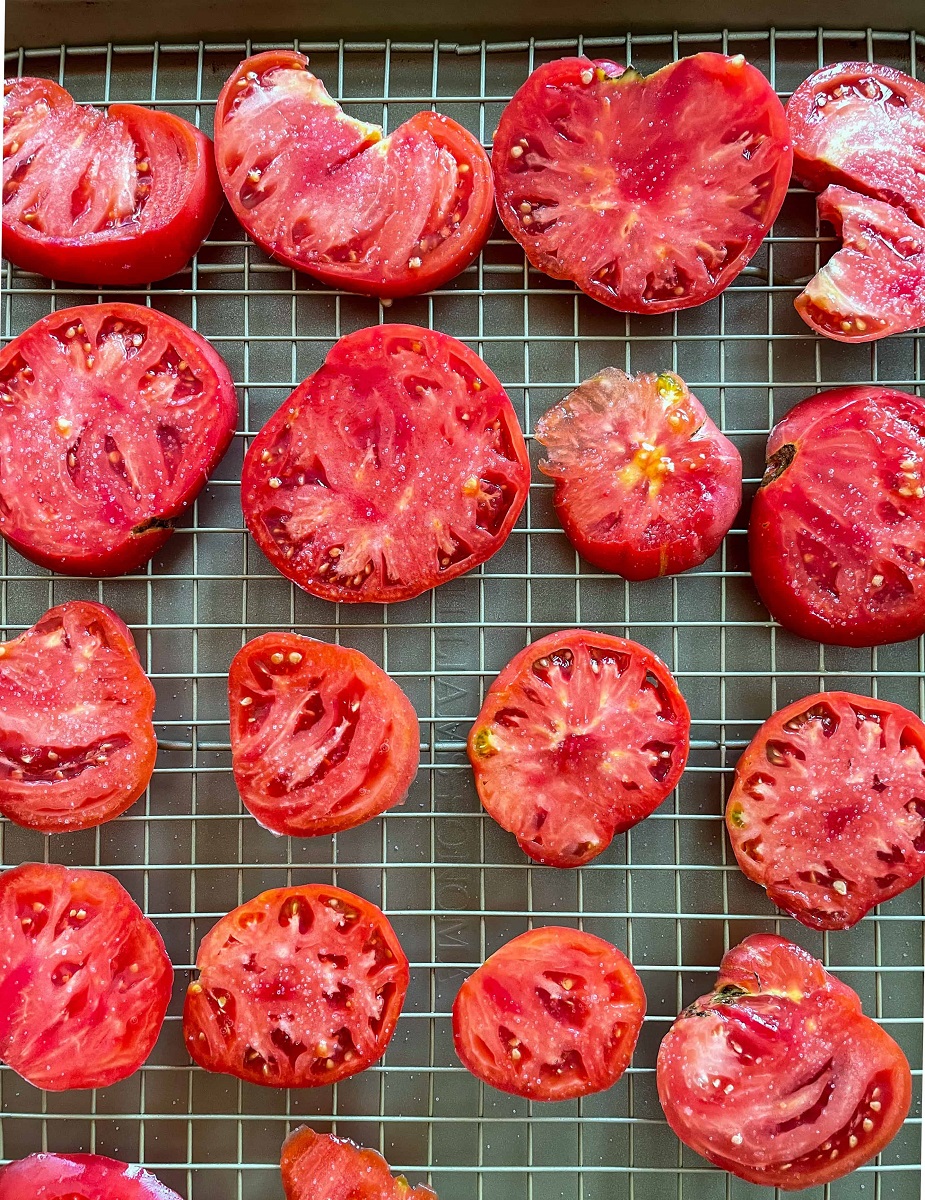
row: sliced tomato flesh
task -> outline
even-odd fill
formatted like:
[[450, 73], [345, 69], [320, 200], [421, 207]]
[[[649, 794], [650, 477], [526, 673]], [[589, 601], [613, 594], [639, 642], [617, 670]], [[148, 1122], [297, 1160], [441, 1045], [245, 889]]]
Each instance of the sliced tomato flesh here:
[[412, 1187], [403, 1176], [394, 1177], [382, 1156], [372, 1149], [359, 1147], [349, 1140], [318, 1133], [305, 1125], [290, 1134], [283, 1146], [281, 1164], [283, 1186], [287, 1200], [315, 1200], [322, 1196], [327, 1200], [436, 1200], [435, 1193], [425, 1185]]
[[37, 1200], [182, 1200], [177, 1194], [163, 1184], [152, 1174], [142, 1168], [95, 1154], [62, 1154], [41, 1152], [0, 1167], [0, 1200], [22, 1200], [27, 1196]]

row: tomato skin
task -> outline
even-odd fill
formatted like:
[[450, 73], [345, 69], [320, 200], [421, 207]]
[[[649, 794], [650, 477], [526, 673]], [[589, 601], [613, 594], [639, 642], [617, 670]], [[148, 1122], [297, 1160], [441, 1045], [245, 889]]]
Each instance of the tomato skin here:
[[503, 945], [463, 984], [453, 1005], [453, 1033], [457, 1054], [468, 1070], [491, 1086], [535, 1101], [560, 1101], [606, 1090], [617, 1082], [629, 1064], [645, 1014], [646, 996], [631, 962], [614, 945], [581, 930], [547, 927], [528, 931]]
[[561, 868], [582, 866], [605, 850], [615, 835], [626, 831], [650, 814], [671, 793], [683, 773], [689, 749], [690, 715], [670, 670], [652, 652], [630, 640], [583, 630], [568, 630], [542, 637], [515, 656], [491, 685], [468, 739], [468, 752], [482, 806], [504, 828], [515, 835], [522, 850], [537, 862]]
[[[223, 202], [210, 138], [186, 121], [172, 114], [128, 104], [112, 104], [105, 115], [87, 106], [78, 106], [62, 88], [48, 80], [25, 78], [5, 82], [5, 113], [22, 104], [31, 108], [43, 99], [62, 126], [58, 133], [70, 134], [75, 140], [64, 147], [33, 118], [23, 139], [15, 114], [4, 134], [4, 255], [17, 266], [56, 279], [85, 284], [137, 286], [164, 279], [182, 270], [204, 242]], [[102, 141], [101, 156], [111, 153], [112, 140], [134, 144], [138, 154], [144, 154], [149, 170], [137, 175], [138, 187], [146, 177], [153, 180], [137, 219], [106, 229], [72, 235], [51, 233], [21, 219], [10, 191], [12, 175], [32, 156], [51, 160], [65, 175], [54, 180], [55, 187], [81, 187], [83, 182], [73, 170], [71, 157], [84, 137], [98, 129]]]
[[246, 644], [233, 659], [229, 675], [232, 757], [235, 778], [243, 803], [260, 823], [275, 833], [302, 837], [332, 834], [360, 825], [403, 800], [418, 770], [420, 734], [415, 710], [401, 688], [367, 656], [351, 648], [318, 642], [295, 634], [268, 633]]
[[[348, 118], [309, 70], [308, 57], [282, 48], [261, 53], [242, 62], [227, 81], [219, 97], [215, 121], [216, 156], [220, 178], [229, 203], [248, 235], [273, 257], [334, 287], [381, 297], [403, 297], [435, 289], [459, 274], [482, 250], [494, 222], [493, 185], [489, 159], [478, 140], [456, 121], [437, 113], [419, 112], [385, 138], [380, 127]], [[266, 218], [261, 210], [281, 188], [286, 200]], [[322, 240], [328, 232], [341, 240], [332, 244]], [[307, 231], [297, 238], [300, 221]]]
[[755, 934], [725, 954], [714, 989], [680, 1014], [661, 1044], [657, 1064], [657, 1091], [670, 1126], [682, 1141], [716, 1165], [749, 1182], [793, 1190], [824, 1184], [847, 1174], [882, 1151], [902, 1125], [911, 1103], [911, 1072], [901, 1049], [878, 1024], [862, 1013], [859, 998], [802, 949], [775, 935]]
[[0, 1200], [93, 1200], [182, 1200], [179, 1196], [145, 1169], [103, 1156], [88, 1154], [58, 1154], [44, 1151], [19, 1160], [15, 1160], [0, 1168]]
[[384, 1158], [374, 1150], [360, 1147], [348, 1139], [318, 1133], [306, 1126], [301, 1126], [288, 1136], [282, 1148], [281, 1169], [286, 1200], [314, 1200], [323, 1195], [326, 1200], [436, 1200], [435, 1193], [424, 1184], [411, 1188], [403, 1176], [393, 1177]]

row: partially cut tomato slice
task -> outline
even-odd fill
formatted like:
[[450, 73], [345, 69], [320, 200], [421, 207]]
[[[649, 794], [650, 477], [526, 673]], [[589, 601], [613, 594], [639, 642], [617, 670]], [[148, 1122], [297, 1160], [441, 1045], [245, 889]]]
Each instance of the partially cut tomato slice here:
[[83, 1154], [62, 1154], [43, 1152], [0, 1166], [0, 1200], [182, 1200], [177, 1194], [163, 1184], [152, 1174], [142, 1168], [99, 1155]]
[[282, 1179], [286, 1200], [369, 1200], [436, 1200], [435, 1193], [424, 1184], [412, 1188], [403, 1176], [394, 1177], [382, 1156], [372, 1149], [360, 1148], [349, 1140], [318, 1133], [305, 1125], [290, 1134], [283, 1146], [281, 1164]]

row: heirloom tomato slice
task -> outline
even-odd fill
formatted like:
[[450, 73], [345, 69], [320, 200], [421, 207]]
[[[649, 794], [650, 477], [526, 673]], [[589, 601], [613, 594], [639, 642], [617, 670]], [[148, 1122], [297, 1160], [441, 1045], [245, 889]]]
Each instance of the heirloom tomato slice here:
[[413, 1188], [403, 1176], [394, 1177], [382, 1156], [372, 1149], [360, 1148], [349, 1140], [317, 1133], [305, 1125], [290, 1134], [283, 1146], [281, 1164], [283, 1187], [287, 1200], [372, 1200], [436, 1200], [435, 1193], [423, 1184]]
[[0, 1200], [116, 1200], [182, 1200], [179, 1196], [142, 1167], [121, 1162], [100, 1155], [84, 1154], [61, 1154], [41, 1152], [0, 1167]]

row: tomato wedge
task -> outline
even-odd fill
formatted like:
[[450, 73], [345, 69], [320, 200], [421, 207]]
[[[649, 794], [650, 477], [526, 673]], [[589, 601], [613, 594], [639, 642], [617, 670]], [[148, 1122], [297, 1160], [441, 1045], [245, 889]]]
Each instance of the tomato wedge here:
[[309, 69], [305, 55], [283, 49], [258, 54], [241, 63], [225, 84], [218, 101], [215, 120], [216, 157], [221, 182], [233, 211], [249, 235], [270, 255], [335, 287], [385, 297], [407, 296], [435, 288], [461, 272], [482, 250], [494, 221], [493, 189], [489, 159], [477, 139], [452, 119], [430, 111], [416, 114], [386, 137], [381, 127], [348, 117]]
[[0, 533], [18, 551], [36, 564], [65, 574], [116, 575], [145, 563], [170, 537], [174, 520], [191, 504], [230, 444], [238, 414], [234, 384], [223, 360], [201, 336], [173, 318], [140, 305], [116, 303], [91, 305], [54, 312], [11, 341], [0, 353]]
[[342, 646], [322, 643], [290, 633], [268, 633], [246, 644], [233, 659], [229, 675], [232, 759], [235, 779], [244, 804], [261, 824], [276, 833], [303, 837], [341, 832], [376, 816], [403, 800], [418, 769], [420, 735], [415, 710], [397, 683], [361, 652]]
[[570, 928], [548, 927], [529, 931], [504, 944], [462, 985], [453, 1007], [453, 1031], [457, 1053], [468, 1070], [493, 1087], [533, 1100], [558, 1102], [611, 1088], [627, 1069], [642, 1025], [646, 1004], [644, 989], [630, 961], [613, 945], [589, 933]]
[[376, 906], [343, 889], [318, 884], [268, 890], [223, 917], [203, 939], [195, 962], [200, 976], [187, 989], [183, 1021], [184, 1035], [189, 1052], [199, 1066], [267, 1086], [301, 1088], [335, 1083], [368, 1067], [382, 1057], [395, 1029], [409, 983], [409, 965], [389, 921]]
[[242, 504], [249, 531], [274, 567], [305, 590], [334, 602], [391, 602], [414, 597], [473, 568], [491, 556], [504, 543], [526, 500], [530, 477], [529, 459], [516, 415], [499, 381], [477, 355], [451, 336], [409, 325], [382, 325], [341, 337], [320, 369], [303, 382], [260, 431], [247, 452], [242, 477]]
[[13, 640], [0, 644], [0, 812], [17, 823], [47, 834], [94, 827], [124, 812], [144, 793], [154, 769], [157, 747], [152, 719], [155, 703], [155, 690], [141, 667], [133, 638], [121, 619], [107, 607], [93, 602], [70, 601], [47, 612], [40, 621]]
[[173, 971], [160, 935], [115, 877], [98, 870], [72, 869], [52, 864], [27, 863], [0, 874], [0, 1058], [32, 1085], [51, 1091], [109, 1086], [133, 1074], [150, 1055], [164, 1019], [172, 989]]
[[154, 1175], [142, 1168], [99, 1155], [83, 1154], [61, 1154], [42, 1152], [0, 1167], [0, 1200], [96, 1200], [182, 1200], [179, 1196], [160, 1182]]
[[169, 277], [183, 268], [205, 240], [221, 206], [222, 197], [210, 139], [186, 121], [170, 113], [124, 104], [112, 104], [106, 113], [74, 102], [65, 90], [47, 79], [23, 78], [5, 81], [3, 148], [3, 254], [20, 268], [75, 283], [141, 285]]
[[412, 1188], [403, 1176], [393, 1177], [385, 1160], [375, 1150], [357, 1147], [352, 1141], [316, 1132], [305, 1125], [290, 1134], [283, 1146], [281, 1164], [282, 1178], [286, 1200], [358, 1200], [436, 1200], [435, 1193], [423, 1184]]
[[800, 403], [771, 431], [765, 475], [752, 507], [749, 530], [751, 573], [762, 600], [781, 625], [806, 638], [840, 645], [867, 646], [918, 637], [925, 629], [925, 401], [914, 395], [867, 385], [822, 392]]
[[862, 1012], [859, 997], [804, 950], [772, 934], [754, 934], [725, 954], [714, 990], [682, 1012], [662, 1042], [657, 1061], [657, 1091], [669, 1124], [680, 1139], [714, 1164], [749, 1182], [790, 1190], [822, 1185], [845, 1175], [880, 1152], [900, 1129], [911, 1104], [911, 1073], [903, 1051], [882, 1028]]
[[742, 470], [740, 455], [677, 375], [669, 373], [628, 376], [616, 368], [606, 368], [551, 408], [539, 421], [535, 435], [549, 457], [538, 466], [555, 480], [554, 505], [568, 537], [580, 554], [595, 565], [636, 581], [681, 572], [704, 562], [718, 549], [741, 504]]
[[551, 634], [529, 645], [512, 659], [490, 687], [467, 743], [480, 800], [490, 815], [504, 828], [515, 835], [523, 851], [538, 862], [563, 868], [583, 865], [605, 850], [616, 834], [626, 831], [651, 813], [670, 794], [682, 774], [688, 754], [690, 721], [688, 709], [669, 670], [652, 652], [634, 642], [604, 634], [575, 630]]
[[493, 143], [492, 160], [500, 217], [534, 266], [555, 278], [573, 280], [587, 295], [621, 312], [667, 312], [704, 303], [719, 294], [752, 258], [780, 210], [790, 178], [792, 155], [785, 111], [766, 78], [741, 56], [701, 53], [670, 64], [645, 78], [632, 68], [582, 57], [566, 58], [538, 66], [505, 109]]

